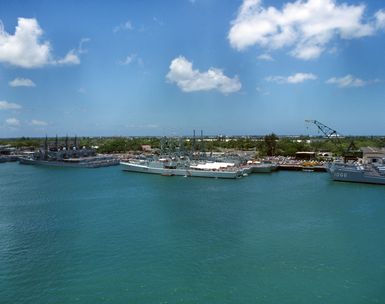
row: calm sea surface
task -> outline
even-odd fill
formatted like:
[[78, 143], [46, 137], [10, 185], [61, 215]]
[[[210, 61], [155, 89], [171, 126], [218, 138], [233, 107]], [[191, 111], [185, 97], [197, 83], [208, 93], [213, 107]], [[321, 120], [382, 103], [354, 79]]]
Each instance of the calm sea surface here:
[[122, 172], [119, 167], [91, 169], [48, 168], [7, 163], [0, 165], [0, 303], [341, 303], [385, 303], [385, 187], [369, 185], [332, 182], [326, 173], [280, 172], [268, 175], [254, 175], [238, 180], [229, 180], [168, 177]]

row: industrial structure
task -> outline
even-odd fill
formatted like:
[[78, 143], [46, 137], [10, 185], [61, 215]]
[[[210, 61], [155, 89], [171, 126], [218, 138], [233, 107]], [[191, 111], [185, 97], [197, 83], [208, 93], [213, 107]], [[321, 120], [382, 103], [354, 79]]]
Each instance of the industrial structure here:
[[358, 158], [362, 158], [363, 154], [362, 151], [357, 148], [353, 140], [352, 139], [347, 149], [344, 149], [344, 148], [340, 139], [343, 138], [340, 133], [335, 130], [316, 120], [305, 120], [305, 122], [314, 124], [325, 136], [328, 139], [335, 144], [337, 148], [342, 150], [342, 155], [344, 158], [344, 162], [352, 161], [356, 161]]

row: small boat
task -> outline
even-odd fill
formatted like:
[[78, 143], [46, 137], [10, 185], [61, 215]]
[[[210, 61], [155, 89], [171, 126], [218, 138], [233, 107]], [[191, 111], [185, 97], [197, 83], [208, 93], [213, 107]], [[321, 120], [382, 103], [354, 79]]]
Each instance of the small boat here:
[[278, 165], [274, 163], [268, 162], [250, 161], [247, 164], [250, 169], [250, 173], [270, 173], [276, 170], [277, 170]]

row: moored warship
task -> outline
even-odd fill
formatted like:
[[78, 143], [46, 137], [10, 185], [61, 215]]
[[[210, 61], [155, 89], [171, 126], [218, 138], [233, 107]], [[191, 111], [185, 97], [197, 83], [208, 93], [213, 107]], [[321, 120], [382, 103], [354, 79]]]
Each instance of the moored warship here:
[[270, 162], [256, 162], [249, 161], [245, 155], [229, 154], [213, 155], [212, 151], [208, 154], [206, 153], [202, 130], [199, 142], [195, 139], [195, 129], [190, 148], [186, 147], [183, 139], [179, 137], [179, 143], [174, 139], [162, 138], [160, 143], [161, 147], [158, 155], [151, 158], [143, 159], [131, 159], [128, 161], [121, 162], [124, 171], [157, 174], [167, 176], [204, 177], [211, 178], [220, 178], [233, 179], [245, 176], [251, 173], [269, 173], [277, 169], [277, 164]]
[[57, 136], [53, 146], [50, 146], [46, 136], [44, 147], [35, 152], [29, 154], [29, 155], [18, 158], [20, 164], [53, 166], [58, 167], [69, 167], [92, 168], [111, 166], [119, 164], [119, 160], [112, 156], [108, 155], [97, 155], [96, 150], [92, 148], [87, 148], [85, 147], [79, 148], [77, 144], [77, 137], [71, 145], [66, 137], [64, 145], [59, 145]]
[[385, 164], [365, 164], [367, 165], [357, 164], [333, 163], [328, 167], [328, 171], [332, 179], [336, 181], [354, 182], [361, 183], [380, 184], [385, 185]]
[[151, 159], [133, 160], [126, 162], [121, 162], [124, 171], [157, 174], [165, 176], [174, 176], [197, 177], [235, 179], [249, 173], [248, 169], [243, 169], [239, 167], [237, 162], [229, 159], [219, 161], [214, 159], [206, 154], [203, 138], [203, 133], [201, 130], [201, 139], [198, 143], [195, 138], [195, 129], [192, 143], [191, 150], [186, 148], [181, 137], [178, 144], [173, 139], [162, 138], [161, 143], [161, 147], [159, 157], [155, 157]]
[[127, 171], [144, 173], [159, 174], [165, 176], [175, 176], [196, 177], [219, 178], [234, 179], [243, 176], [243, 170], [240, 170], [234, 167], [235, 164], [215, 162], [203, 162], [195, 163], [185, 159], [183, 160], [179, 159], [161, 158], [160, 159], [137, 162], [121, 162], [124, 168], [123, 170]]

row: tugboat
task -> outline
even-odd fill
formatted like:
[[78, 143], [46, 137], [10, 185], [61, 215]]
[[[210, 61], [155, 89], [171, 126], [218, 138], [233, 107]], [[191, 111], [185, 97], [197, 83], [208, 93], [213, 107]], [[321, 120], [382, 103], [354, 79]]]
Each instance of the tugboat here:
[[48, 143], [48, 138], [46, 137], [43, 148], [36, 152], [24, 157], [19, 158], [19, 164], [54, 166], [57, 167], [70, 167], [93, 168], [111, 166], [119, 164], [119, 160], [112, 156], [108, 155], [97, 155], [95, 149], [91, 148], [86, 148], [84, 147], [79, 149], [77, 145], [77, 139], [75, 136], [74, 144], [71, 146], [68, 141], [68, 137], [66, 137], [64, 146], [58, 145], [58, 139], [56, 136], [55, 145], [51, 148]]

